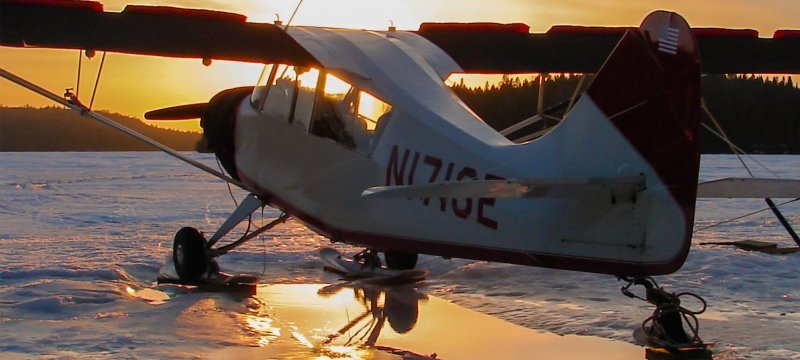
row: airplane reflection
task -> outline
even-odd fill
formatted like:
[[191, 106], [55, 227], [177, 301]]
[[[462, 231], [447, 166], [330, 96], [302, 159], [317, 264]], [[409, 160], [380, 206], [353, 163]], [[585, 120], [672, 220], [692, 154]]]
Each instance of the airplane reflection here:
[[[581, 358], [604, 359], [643, 359], [643, 349], [632, 344], [589, 336], [563, 336], [521, 327], [488, 315], [469, 310], [434, 296], [429, 296], [413, 285], [379, 285], [355, 281], [330, 285], [306, 284], [281, 284], [260, 286], [240, 321], [244, 340], [254, 346], [253, 352], [248, 354], [285, 359], [404, 359], [482, 359], [493, 358], [516, 359], [528, 358], [567, 359]], [[220, 356], [245, 356], [231, 351]]]
[[[350, 345], [363, 341], [364, 346], [374, 346], [384, 326], [387, 321], [396, 334], [404, 334], [412, 330], [417, 322], [419, 315], [419, 300], [427, 300], [427, 295], [421, 293], [415, 288], [409, 285], [403, 286], [382, 286], [366, 284], [368, 285], [351, 286], [355, 299], [364, 306], [365, 311], [342, 327], [336, 333], [329, 335], [325, 343], [329, 343], [341, 337], [345, 334], [349, 334], [344, 345]], [[342, 291], [344, 287], [338, 284], [334, 284], [319, 289], [318, 294], [322, 296], [329, 296]]]
[[241, 321], [248, 342], [267, 350], [291, 353], [293, 358], [324, 359], [353, 359], [396, 358], [395, 355], [412, 354], [423, 360], [429, 357], [398, 349], [393, 346], [377, 346], [382, 334], [389, 337], [401, 336], [411, 331], [419, 320], [419, 301], [429, 298], [412, 286], [385, 286], [345, 283], [328, 285], [272, 285], [260, 287], [254, 299], [257, 303], [250, 306], [250, 312], [242, 316]]

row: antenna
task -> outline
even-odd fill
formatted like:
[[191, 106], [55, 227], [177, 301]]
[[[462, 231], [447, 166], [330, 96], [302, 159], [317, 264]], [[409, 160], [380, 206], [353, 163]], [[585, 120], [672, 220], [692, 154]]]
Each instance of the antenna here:
[[283, 31], [287, 31], [294, 18], [303, 2], [303, 0], [299, 0], [299, 1], [292, 14], [285, 26]]

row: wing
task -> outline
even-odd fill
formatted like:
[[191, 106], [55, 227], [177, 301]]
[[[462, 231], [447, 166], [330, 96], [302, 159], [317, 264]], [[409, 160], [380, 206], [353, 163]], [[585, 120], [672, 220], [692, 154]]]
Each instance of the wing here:
[[[529, 26], [521, 24], [466, 23], [423, 23], [417, 34], [428, 39], [446, 52], [468, 73], [593, 73], [597, 71], [625, 32], [635, 28], [609, 27], [554, 26], [546, 33], [529, 33]], [[739, 30], [708, 28], [697, 28], [692, 30], [697, 38], [703, 73], [729, 74], [734, 73], [757, 73], [800, 74], [800, 30], [777, 30], [772, 38], [759, 38], [756, 30]]]
[[800, 180], [788, 179], [739, 178], [727, 178], [700, 183], [698, 186], [697, 198], [796, 198], [800, 197]]
[[0, 0], [0, 45], [21, 47], [26, 46], [53, 48], [99, 50], [136, 54], [172, 57], [218, 59], [262, 63], [278, 62], [318, 67], [318, 62], [280, 27], [271, 24], [249, 23], [243, 15], [225, 12], [156, 6], [143, 6], [129, 5], [120, 13], [104, 12], [102, 4], [92, 1], [70, 1], [36, 0], [32, 1]]
[[[319, 67], [319, 62], [280, 27], [270, 24], [246, 22], [246, 16], [226, 12], [156, 6], [129, 5], [120, 13], [104, 12], [102, 4], [94, 1], [20, 0], [0, 0], [0, 45], [99, 50], [148, 55], [217, 59], [264, 63], [277, 62]], [[627, 28], [556, 26], [545, 33], [530, 33], [526, 24], [465, 23], [423, 23], [417, 33], [443, 49], [468, 73], [593, 73], [597, 71]], [[779, 30], [770, 38], [760, 38], [754, 30], [701, 29], [693, 29], [697, 36], [702, 56], [702, 67], [704, 73], [771, 73], [800, 74], [800, 30]]]

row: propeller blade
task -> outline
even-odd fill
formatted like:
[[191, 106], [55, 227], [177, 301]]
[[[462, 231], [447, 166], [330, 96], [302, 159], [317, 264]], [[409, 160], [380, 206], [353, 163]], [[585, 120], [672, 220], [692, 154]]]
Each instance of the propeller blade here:
[[192, 104], [182, 105], [170, 107], [149, 111], [144, 115], [146, 120], [179, 120], [198, 119], [202, 117], [208, 107], [208, 103], [196, 103]]

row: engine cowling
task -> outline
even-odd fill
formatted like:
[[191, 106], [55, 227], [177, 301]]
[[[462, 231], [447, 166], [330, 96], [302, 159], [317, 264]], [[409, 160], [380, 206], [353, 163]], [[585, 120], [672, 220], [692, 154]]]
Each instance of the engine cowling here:
[[239, 180], [236, 166], [235, 153], [234, 132], [238, 108], [244, 98], [250, 95], [253, 91], [253, 87], [240, 87], [225, 90], [217, 94], [209, 101], [208, 106], [201, 117], [200, 124], [204, 132], [204, 145], [210, 150], [214, 152], [227, 172], [235, 179]]

